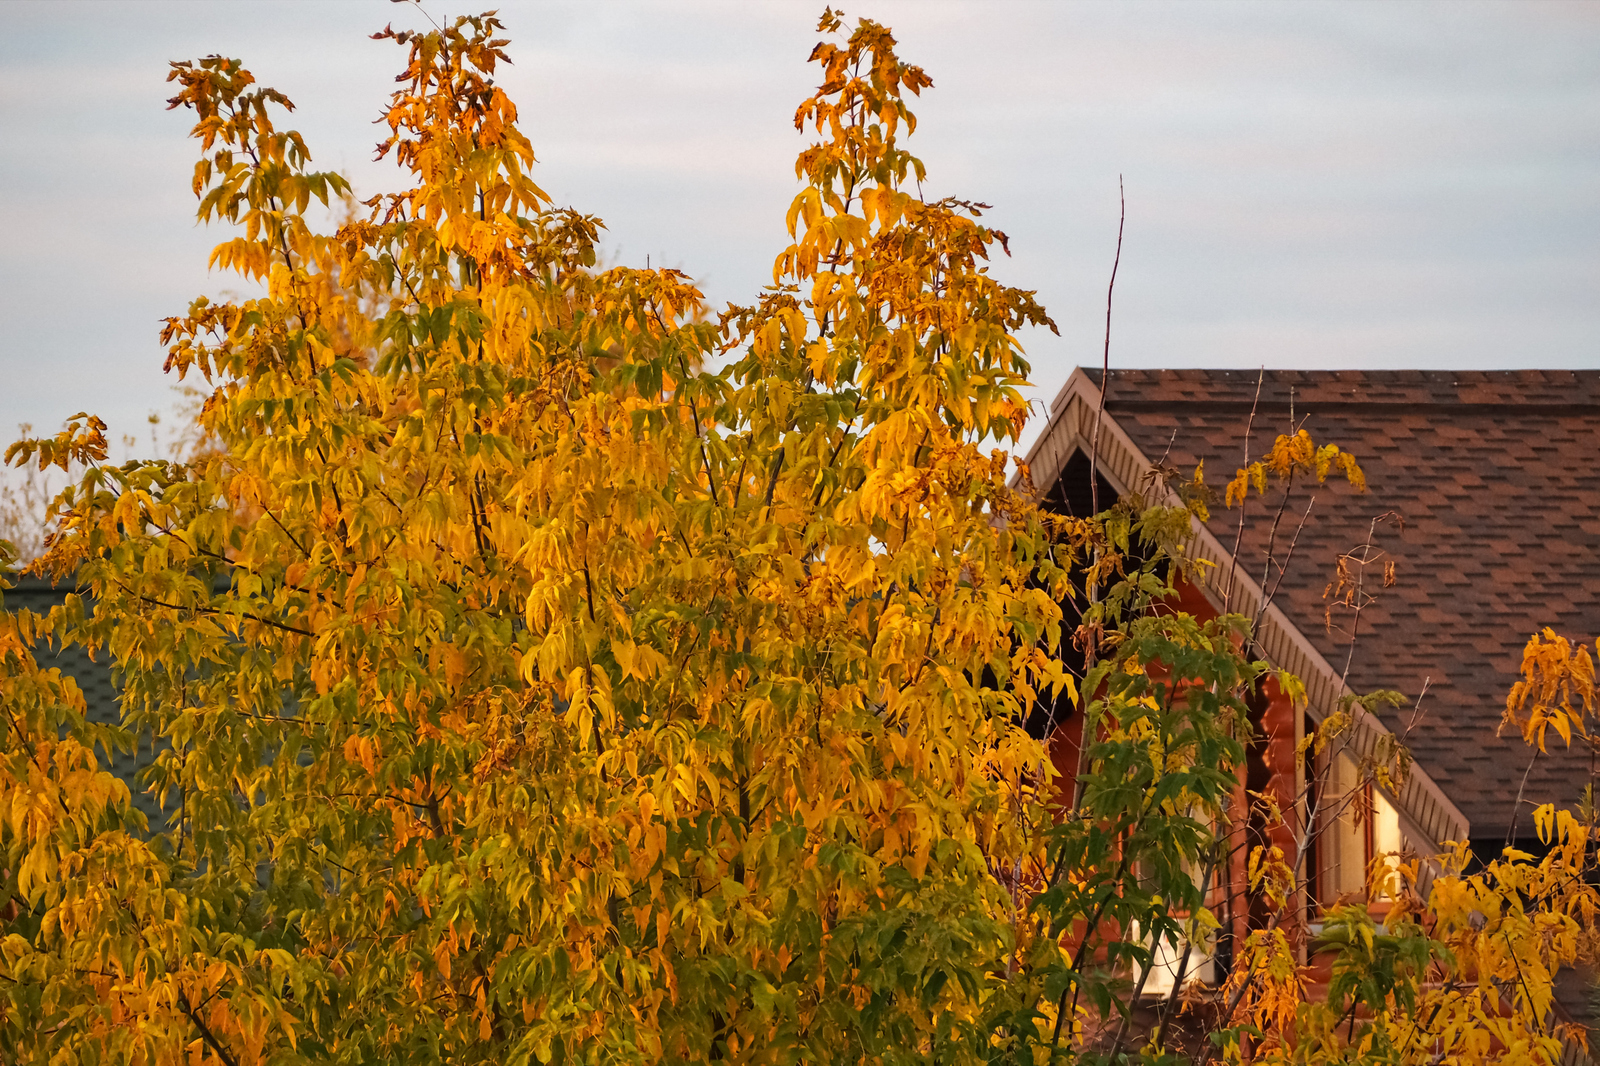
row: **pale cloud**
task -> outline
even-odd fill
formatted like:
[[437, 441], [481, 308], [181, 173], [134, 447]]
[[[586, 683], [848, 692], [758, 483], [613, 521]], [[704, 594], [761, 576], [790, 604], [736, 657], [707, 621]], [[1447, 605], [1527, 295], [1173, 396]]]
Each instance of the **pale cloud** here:
[[[994, 268], [1004, 280], [1039, 290], [1063, 334], [1027, 337], [1041, 397], [1052, 396], [1073, 364], [1098, 360], [1120, 172], [1128, 180], [1129, 227], [1117, 300], [1113, 359], [1127, 365], [1594, 366], [1600, 350], [1600, 209], [1600, 20], [1588, 4], [944, 3], [871, 0], [846, 7], [894, 26], [905, 56], [930, 70], [937, 87], [914, 106], [923, 122], [913, 144], [930, 166], [929, 190], [992, 202], [991, 220], [1011, 235], [1014, 256]], [[412, 7], [375, 2], [11, 4], [0, 56], [0, 260], [0, 431], [23, 419], [47, 426], [86, 406], [137, 432], [148, 409], [168, 406], [156, 336], [159, 318], [235, 282], [205, 273], [205, 254], [222, 233], [194, 227], [186, 114], [165, 112], [165, 60], [218, 52], [238, 56], [301, 104], [295, 118], [321, 165], [347, 172], [364, 193], [397, 186], [400, 174], [370, 158], [400, 50], [364, 36], [393, 18], [397, 26], [422, 22]], [[501, 3], [516, 63], [502, 73], [541, 156], [538, 180], [559, 200], [606, 219], [605, 249], [621, 262], [678, 265], [700, 279], [714, 300], [747, 299], [769, 278], [803, 140], [790, 125], [795, 105], [810, 91], [816, 3]]]

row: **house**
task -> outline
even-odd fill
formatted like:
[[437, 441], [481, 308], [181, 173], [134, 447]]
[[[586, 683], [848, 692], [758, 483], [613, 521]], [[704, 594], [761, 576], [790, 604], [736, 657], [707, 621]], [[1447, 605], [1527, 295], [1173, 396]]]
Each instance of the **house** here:
[[[1500, 719], [1529, 636], [1545, 627], [1590, 642], [1600, 633], [1600, 371], [1360, 371], [1116, 370], [1109, 375], [1101, 414], [1100, 371], [1077, 369], [1052, 404], [1049, 425], [1027, 456], [1034, 482], [1048, 507], [1082, 516], [1091, 508], [1090, 461], [1098, 416], [1099, 505], [1146, 486], [1145, 475], [1157, 464], [1191, 475], [1200, 462], [1213, 486], [1265, 453], [1278, 434], [1306, 430], [1317, 444], [1333, 443], [1357, 457], [1370, 489], [1302, 478], [1281, 513], [1251, 497], [1241, 531], [1239, 510], [1215, 505], [1208, 522], [1195, 521], [1191, 554], [1212, 564], [1203, 586], [1183, 585], [1181, 606], [1204, 616], [1224, 609], [1260, 618], [1254, 652], [1304, 680], [1309, 706], [1300, 713], [1282, 693], [1263, 692], [1257, 714], [1264, 740], [1251, 755], [1249, 788], [1268, 787], [1302, 824], [1314, 804], [1326, 822], [1305, 860], [1306, 916], [1363, 887], [1363, 870], [1374, 855], [1407, 850], [1431, 856], [1447, 841], [1470, 841], [1476, 858], [1495, 857], [1507, 842], [1533, 843], [1535, 805], [1575, 803], [1597, 769], [1586, 742], [1533, 759], [1520, 736], [1499, 736]], [[1306, 794], [1307, 776], [1295, 746], [1344, 696], [1398, 689], [1405, 702], [1361, 717], [1326, 770], [1333, 790], [1357, 785], [1356, 763], [1392, 738], [1401, 739], [1416, 761], [1403, 787], [1371, 795], [1373, 817], [1358, 820]]]

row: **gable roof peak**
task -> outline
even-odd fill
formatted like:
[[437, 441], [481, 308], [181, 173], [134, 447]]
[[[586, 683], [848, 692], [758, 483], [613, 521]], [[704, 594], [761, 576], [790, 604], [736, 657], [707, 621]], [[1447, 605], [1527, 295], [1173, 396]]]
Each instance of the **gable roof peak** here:
[[[1318, 443], [1335, 443], [1358, 458], [1371, 491], [1299, 483], [1294, 499], [1296, 547], [1272, 579], [1276, 594], [1259, 642], [1270, 660], [1306, 679], [1315, 711], [1325, 712], [1345, 690], [1397, 689], [1422, 700], [1414, 709], [1377, 715], [1385, 730], [1406, 735], [1418, 769], [1397, 804], [1419, 839], [1503, 838], [1533, 804], [1570, 801], [1590, 774], [1587, 750], [1553, 751], [1532, 765], [1520, 738], [1496, 734], [1506, 693], [1518, 678], [1524, 642], [1544, 626], [1589, 641], [1600, 631], [1600, 370], [1113, 370], [1100, 434], [1100, 470], [1122, 490], [1141, 484], [1150, 463], [1225, 476], [1249, 456], [1257, 458], [1279, 432], [1304, 425]], [[1075, 370], [1027, 459], [1036, 485], [1051, 484], [1075, 451], [1091, 449], [1100, 397], [1098, 368]], [[1246, 522], [1239, 540], [1239, 512], [1217, 510], [1207, 527], [1196, 522], [1194, 551], [1228, 574], [1236, 567], [1253, 603], [1264, 595], [1251, 578], [1275, 549], [1273, 522]], [[1332, 619], [1324, 594], [1337, 558], [1365, 542], [1395, 564], [1396, 584], [1364, 609], [1354, 650], [1348, 620]], [[1397, 514], [1406, 522], [1375, 525], [1376, 517]], [[1328, 664], [1350, 661], [1348, 674]]]

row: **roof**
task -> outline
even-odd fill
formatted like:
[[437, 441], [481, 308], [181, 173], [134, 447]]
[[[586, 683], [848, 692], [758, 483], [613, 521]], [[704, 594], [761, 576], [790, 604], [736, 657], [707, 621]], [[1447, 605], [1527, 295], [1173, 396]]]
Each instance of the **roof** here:
[[[1147, 468], [1153, 460], [1190, 472], [1203, 459], [1210, 484], [1223, 485], [1243, 463], [1248, 425], [1252, 460], [1292, 425], [1356, 455], [1371, 488], [1363, 495], [1342, 484], [1296, 487], [1277, 534], [1277, 554], [1295, 546], [1274, 600], [1308, 663], [1341, 676], [1348, 658], [1348, 690], [1398, 689], [1408, 697], [1404, 708], [1379, 714], [1383, 727], [1404, 737], [1424, 774], [1480, 840], [1506, 835], [1525, 772], [1524, 804], [1576, 801], [1591, 772], [1589, 752], [1556, 753], [1533, 764], [1519, 736], [1496, 736], [1507, 691], [1518, 677], [1523, 648], [1530, 634], [1546, 626], [1570, 637], [1592, 641], [1600, 631], [1600, 371], [1337, 371], [1113, 370], [1105, 401], [1106, 417]], [[1395, 564], [1395, 586], [1368, 580], [1378, 599], [1362, 612], [1352, 651], [1347, 610], [1328, 615], [1324, 592], [1335, 574], [1338, 555], [1364, 544], [1371, 529], [1373, 546]], [[1272, 517], [1253, 499], [1237, 559], [1259, 586]], [[1078, 447], [1086, 438], [1100, 372], [1079, 370], [1052, 412], [1059, 421], [1075, 398]], [[1207, 541], [1231, 554], [1239, 512], [1216, 507]], [[1069, 457], [1059, 440], [1035, 448], [1047, 465]], [[1527, 835], [1531, 820], [1523, 813], [1517, 835]], [[1123, 469], [1123, 488], [1142, 470]], [[1446, 828], [1430, 828], [1426, 835], [1445, 840]], [[1053, 476], [1033, 462], [1036, 481]], [[1316, 501], [1293, 539], [1310, 497]], [[1372, 522], [1392, 511], [1400, 521]]]
[[[86, 701], [88, 719], [99, 723], [121, 725], [121, 712], [108, 655], [104, 652], [98, 660], [90, 657], [81, 646], [73, 645], [63, 648], [40, 644], [33, 649], [39, 664], [47, 668], [56, 667], [76, 681]], [[149, 734], [137, 737], [137, 748], [134, 752], [114, 751], [107, 760], [104, 750], [95, 749], [102, 766], [128, 784], [133, 805], [144, 812], [152, 829], [163, 825], [167, 816], [137, 778], [138, 773], [154, 761], [156, 752], [165, 742], [152, 743]], [[26, 610], [42, 614], [63, 603], [67, 594], [76, 590], [66, 585], [57, 585], [38, 577], [9, 578], [15, 586], [3, 590], [3, 608], [8, 611]], [[86, 603], [92, 611], [92, 600]]]

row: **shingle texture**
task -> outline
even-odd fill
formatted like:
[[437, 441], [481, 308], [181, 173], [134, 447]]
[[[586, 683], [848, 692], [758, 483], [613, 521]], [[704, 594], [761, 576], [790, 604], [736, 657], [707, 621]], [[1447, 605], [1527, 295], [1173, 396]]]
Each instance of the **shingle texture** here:
[[[121, 713], [108, 656], [103, 652], [98, 660], [92, 658], [79, 646], [58, 650], [44, 645], [33, 649], [40, 666], [58, 668], [76, 681], [85, 699], [89, 720], [120, 725]], [[133, 804], [145, 814], [151, 828], [164, 824], [166, 816], [138, 778], [138, 773], [153, 762], [156, 754], [150, 736], [139, 737], [137, 749], [133, 752], [113, 751], [107, 765], [105, 751], [97, 750], [103, 766], [125, 782], [130, 790]], [[57, 586], [36, 578], [24, 578], [4, 593], [3, 607], [8, 611], [26, 610], [42, 614], [61, 604], [72, 589], [66, 586]]]
[[[1506, 694], [1517, 677], [1528, 635], [1546, 626], [1590, 644], [1600, 632], [1600, 371], [1266, 371], [1255, 371], [1113, 371], [1105, 408], [1145, 455], [1189, 471], [1203, 459], [1208, 483], [1224, 485], [1241, 465], [1253, 407], [1250, 458], [1258, 458], [1281, 432], [1304, 427], [1318, 444], [1334, 443], [1357, 456], [1371, 488], [1361, 495], [1344, 485], [1297, 485], [1277, 531], [1276, 555], [1284, 555], [1314, 495], [1275, 602], [1336, 669], [1349, 660], [1349, 685], [1357, 692], [1394, 688], [1421, 705], [1381, 714], [1388, 728], [1406, 738], [1418, 762], [1470, 820], [1474, 839], [1505, 835], [1527, 773], [1517, 836], [1528, 835], [1532, 803], [1576, 801], [1591, 775], [1591, 757], [1582, 742], [1569, 754], [1552, 731], [1552, 755], [1532, 762], [1519, 736], [1496, 736]], [[1335, 576], [1338, 556], [1368, 541], [1382, 559], [1367, 571], [1366, 586], [1378, 599], [1362, 612], [1352, 651], [1347, 610], [1328, 615], [1324, 591]], [[1273, 515], [1252, 498], [1239, 558], [1259, 581]], [[1218, 505], [1210, 528], [1231, 547], [1239, 512]], [[1382, 565], [1395, 563], [1395, 585], [1382, 588]], [[1372, 521], [1392, 511], [1399, 521]]]

